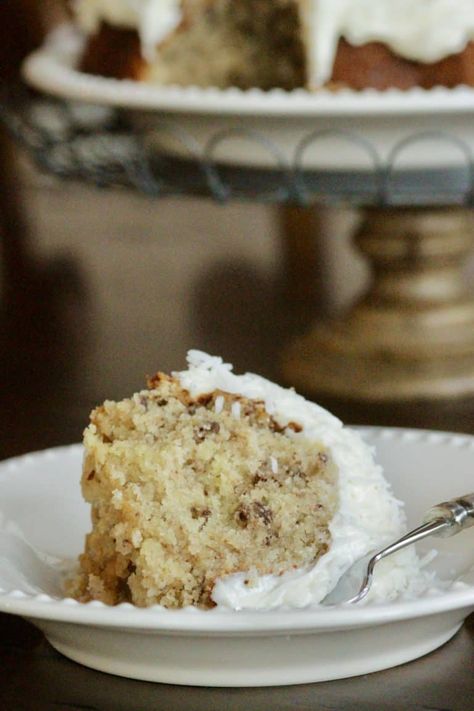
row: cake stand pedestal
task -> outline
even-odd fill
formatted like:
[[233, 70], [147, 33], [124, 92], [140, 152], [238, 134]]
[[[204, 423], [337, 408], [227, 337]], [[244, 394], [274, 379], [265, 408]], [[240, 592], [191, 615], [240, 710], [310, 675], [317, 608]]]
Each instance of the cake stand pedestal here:
[[365, 219], [355, 238], [355, 244], [371, 262], [373, 279], [367, 291], [346, 315], [339, 319], [317, 325], [305, 336], [294, 342], [284, 354], [282, 368], [285, 379], [304, 393], [372, 401], [465, 397], [474, 394], [474, 299], [469, 293], [463, 279], [463, 264], [474, 245], [472, 213], [464, 208], [405, 207], [401, 208], [371, 208], [366, 211]]

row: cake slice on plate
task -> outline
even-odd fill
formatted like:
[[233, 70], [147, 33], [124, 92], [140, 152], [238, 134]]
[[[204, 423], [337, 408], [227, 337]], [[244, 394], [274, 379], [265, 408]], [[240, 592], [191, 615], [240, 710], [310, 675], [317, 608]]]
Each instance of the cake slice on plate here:
[[128, 601], [140, 606], [160, 605], [170, 608], [193, 606], [206, 609], [218, 604], [233, 608], [249, 607], [302, 606], [317, 603], [333, 588], [340, 576], [355, 560], [401, 533], [404, 517], [368, 447], [359, 436], [326, 411], [296, 394], [253, 374], [235, 375], [230, 365], [198, 351], [189, 352], [188, 370], [169, 375], [159, 374], [150, 380], [149, 388], [120, 402], [107, 401], [94, 411], [84, 437], [85, 452], [82, 482], [83, 494], [92, 507], [92, 526], [80, 564], [80, 571], [69, 584], [69, 593], [82, 601], [96, 599], [111, 605]]

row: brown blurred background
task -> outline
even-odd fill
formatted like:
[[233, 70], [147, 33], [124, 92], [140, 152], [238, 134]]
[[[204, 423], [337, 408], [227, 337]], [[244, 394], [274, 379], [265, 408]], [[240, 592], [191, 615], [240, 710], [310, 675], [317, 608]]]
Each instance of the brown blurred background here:
[[[2, 260], [1, 405], [5, 424], [0, 435], [0, 457], [80, 439], [91, 406], [107, 397], [122, 397], [143, 385], [145, 374], [184, 366], [186, 349], [196, 347], [218, 353], [235, 363], [237, 370], [250, 369], [278, 378], [277, 361], [283, 344], [317, 312], [326, 313], [344, 304], [359, 287], [366, 270], [356, 256], [350, 255], [350, 280], [335, 267], [348, 256], [344, 241], [332, 246], [314, 240], [312, 233], [336, 221], [343, 231], [356, 217], [312, 214], [249, 203], [234, 203], [222, 206], [207, 200], [185, 198], [154, 200], [124, 191], [104, 191], [78, 184], [64, 183], [38, 172], [4, 132], [1, 138], [2, 183], [0, 215]], [[62, 3], [6, 0], [3, 4], [0, 42], [2, 81], [14, 79], [23, 56], [40, 42], [44, 32], [62, 17]]]
[[[284, 345], [314, 319], [342, 311], [367, 282], [367, 266], [350, 245], [350, 235], [359, 218], [355, 212], [321, 209], [309, 211], [235, 202], [222, 206], [205, 199], [151, 199], [123, 190], [101, 190], [39, 174], [5, 132], [0, 132], [1, 168], [0, 215], [1, 263], [0, 402], [4, 425], [0, 431], [0, 458], [26, 451], [79, 440], [91, 408], [106, 397], [120, 398], [141, 387], [147, 373], [183, 367], [186, 349], [194, 347], [220, 354], [235, 364], [237, 370], [251, 369], [279, 379], [278, 360]], [[16, 78], [22, 57], [40, 43], [45, 31], [65, 15], [60, 1], [5, 0], [1, 5], [0, 64], [3, 84]], [[370, 408], [366, 404], [334, 403], [337, 412], [348, 421], [416, 425], [469, 430], [473, 409], [472, 402], [435, 405]], [[467, 267], [474, 273], [474, 261]]]

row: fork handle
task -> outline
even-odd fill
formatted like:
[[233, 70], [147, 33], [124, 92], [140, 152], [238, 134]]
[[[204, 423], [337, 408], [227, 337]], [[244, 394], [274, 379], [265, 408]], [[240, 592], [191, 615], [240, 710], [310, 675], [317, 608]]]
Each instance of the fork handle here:
[[474, 492], [452, 500], [440, 503], [428, 511], [424, 518], [424, 522], [428, 523], [438, 519], [444, 519], [448, 525], [435, 534], [441, 537], [449, 537], [455, 535], [461, 531], [474, 525]]

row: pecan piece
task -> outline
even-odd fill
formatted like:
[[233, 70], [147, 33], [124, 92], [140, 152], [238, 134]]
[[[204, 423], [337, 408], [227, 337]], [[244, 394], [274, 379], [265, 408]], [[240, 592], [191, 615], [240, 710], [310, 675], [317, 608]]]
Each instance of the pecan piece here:
[[213, 433], [217, 434], [220, 430], [220, 425], [216, 422], [208, 422], [194, 428], [193, 435], [194, 441], [198, 444], [204, 441], [208, 434]]
[[262, 520], [265, 525], [269, 525], [273, 520], [273, 511], [267, 506], [260, 502], [253, 502], [253, 508], [256, 516]]

